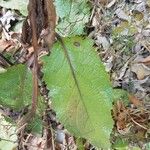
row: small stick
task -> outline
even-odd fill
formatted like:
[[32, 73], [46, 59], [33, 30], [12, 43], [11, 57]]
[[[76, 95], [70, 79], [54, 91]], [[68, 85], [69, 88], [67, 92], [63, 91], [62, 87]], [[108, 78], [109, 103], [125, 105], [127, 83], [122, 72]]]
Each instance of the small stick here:
[[139, 126], [140, 127], [146, 130], [147, 130], [149, 129], [145, 127], [138, 123], [132, 118], [131, 117], [132, 122]]
[[29, 18], [31, 26], [32, 32], [32, 43], [34, 50], [34, 58], [33, 73], [33, 87], [32, 102], [32, 110], [30, 110], [34, 113], [36, 112], [36, 108], [38, 99], [38, 78], [37, 74], [38, 68], [38, 46], [37, 31], [36, 16], [36, 0], [30, 0], [29, 3]]

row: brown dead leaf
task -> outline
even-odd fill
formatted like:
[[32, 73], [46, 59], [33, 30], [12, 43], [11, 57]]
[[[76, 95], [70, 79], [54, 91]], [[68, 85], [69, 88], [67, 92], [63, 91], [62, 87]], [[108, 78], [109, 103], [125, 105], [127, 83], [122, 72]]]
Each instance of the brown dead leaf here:
[[116, 101], [118, 102], [114, 105], [113, 112], [114, 117], [117, 129], [117, 131], [121, 134], [125, 134], [129, 131], [128, 126], [128, 111], [125, 107], [122, 101]]
[[137, 98], [133, 95], [129, 94], [128, 96], [131, 103], [135, 105], [137, 107], [142, 106], [142, 102]]
[[34, 137], [36, 136], [31, 135], [31, 137], [27, 138], [27, 139], [24, 143], [27, 147], [28, 149], [37, 150], [43, 150], [45, 145], [45, 141], [46, 143], [45, 139], [38, 137]]
[[2, 52], [6, 50], [8, 47], [9, 49], [14, 47], [12, 43], [12, 41], [8, 40], [6, 40], [0, 39], [0, 52]]
[[104, 6], [108, 3], [108, 0], [99, 0], [99, 3]]
[[150, 56], [146, 56], [148, 57], [142, 59], [142, 60], [139, 61], [139, 63], [150, 64]]
[[150, 75], [150, 68], [149, 68], [143, 64], [133, 64], [131, 67], [131, 71], [135, 73], [136, 74], [138, 79], [141, 80], [145, 78], [146, 76]]

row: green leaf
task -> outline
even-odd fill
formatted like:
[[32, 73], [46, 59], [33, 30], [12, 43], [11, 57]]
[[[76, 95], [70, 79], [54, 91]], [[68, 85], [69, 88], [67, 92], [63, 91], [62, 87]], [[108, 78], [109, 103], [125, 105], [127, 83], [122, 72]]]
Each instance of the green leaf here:
[[42, 96], [40, 96], [39, 94], [37, 107], [36, 114], [32, 120], [31, 123], [30, 121], [27, 127], [28, 130], [32, 131], [32, 133], [38, 134], [42, 135], [43, 127], [43, 118], [42, 120], [43, 116], [43, 113], [47, 108], [44, 101]]
[[[6, 70], [2, 72], [0, 72], [0, 85], [2, 85], [0, 89], [0, 105], [3, 105], [1, 106], [11, 108], [14, 110], [20, 110], [24, 108], [26, 106], [31, 105], [32, 97], [32, 82], [31, 73], [27, 68], [25, 65], [18, 65], [11, 67]], [[34, 117], [32, 121], [28, 124], [27, 129], [37, 133], [41, 134], [42, 130], [42, 122], [41, 117], [42, 119], [43, 111], [45, 110], [45, 106], [42, 100], [42, 98], [43, 97], [39, 96], [38, 101], [38, 106], [35, 117]], [[13, 123], [13, 120], [10, 118], [5, 117], [5, 120], [8, 122]]]
[[[87, 139], [93, 144], [98, 147], [101, 147], [107, 149], [110, 147], [110, 142], [109, 140], [113, 125], [113, 122], [111, 114], [112, 102], [112, 89], [108, 74], [106, 72], [103, 65], [98, 56], [93, 46], [93, 42], [89, 39], [84, 39], [80, 37], [75, 37], [71, 38], [65, 38], [64, 42], [67, 49], [67, 54], [65, 54], [63, 49], [59, 42], [55, 44], [50, 57], [43, 58], [44, 62], [43, 73], [44, 71], [44, 79], [48, 85], [50, 91], [50, 95], [52, 99], [52, 104], [57, 114], [58, 119], [61, 121], [70, 132], [79, 137], [82, 137]], [[69, 60], [66, 58], [68, 53]]]
[[85, 147], [83, 143], [83, 139], [81, 138], [77, 138], [76, 140], [76, 144], [79, 150], [85, 150]]
[[80, 35], [84, 33], [85, 22], [86, 24], [89, 20], [90, 14], [90, 6], [88, 4], [88, 0], [69, 0], [56, 0], [55, 3], [57, 15], [60, 17], [59, 23], [58, 21], [57, 31], [60, 35], [65, 36], [76, 35]]
[[150, 149], [150, 143], [149, 141], [146, 145], [147, 150]]
[[33, 132], [31, 133], [40, 134], [42, 135], [42, 131], [43, 127], [42, 124], [43, 126], [42, 116], [43, 115], [39, 116], [36, 114], [32, 120], [31, 123], [30, 121], [27, 127], [28, 131], [29, 130]]
[[0, 6], [3, 7], [10, 9], [13, 9], [21, 11], [19, 12], [21, 13], [25, 16], [27, 16], [28, 12], [27, 13], [27, 8], [28, 0], [6, 0], [8, 1], [4, 0], [0, 0]]
[[137, 27], [133, 24], [130, 23], [126, 21], [122, 21], [124, 22], [120, 23], [120, 25], [119, 25], [112, 30], [112, 35], [115, 36], [121, 36], [126, 35], [131, 36], [136, 33], [137, 33]]
[[129, 145], [127, 141], [123, 140], [124, 139], [117, 138], [117, 139], [113, 145], [112, 148], [116, 150], [127, 150], [128, 149], [128, 145]]
[[0, 86], [1, 84], [0, 91], [0, 105], [11, 108], [17, 110], [19, 110], [25, 107], [26, 106], [31, 104], [32, 95], [31, 91], [32, 91], [31, 77], [31, 73], [29, 73], [26, 66], [22, 65], [15, 65], [17, 66], [9, 67], [7, 71], [0, 73]]
[[120, 89], [113, 89], [113, 102], [117, 102], [119, 100], [123, 101], [125, 105], [128, 105], [129, 103], [128, 92], [124, 90]]

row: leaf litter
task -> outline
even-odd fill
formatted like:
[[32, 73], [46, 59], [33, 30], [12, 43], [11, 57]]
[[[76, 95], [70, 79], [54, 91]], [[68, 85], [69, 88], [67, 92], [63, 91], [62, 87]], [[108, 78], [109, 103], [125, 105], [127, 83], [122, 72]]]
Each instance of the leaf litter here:
[[[107, 0], [105, 1], [92, 1], [93, 6], [93, 10], [91, 18], [91, 27], [94, 27], [93, 31], [88, 35], [95, 40], [99, 54], [103, 61], [105, 65], [108, 72], [110, 73], [112, 82], [115, 88], [121, 88], [126, 90], [130, 93], [129, 96], [129, 103], [126, 107], [121, 101], [116, 102], [113, 111], [115, 123], [115, 128], [118, 132], [121, 137], [125, 139], [128, 139], [128, 143], [132, 145], [132, 141], [142, 148], [145, 148], [146, 143], [150, 140], [149, 132], [150, 126], [149, 121], [150, 115], [150, 111], [149, 107], [150, 103], [150, 73], [149, 56], [150, 58], [149, 39], [150, 32], [149, 23], [149, 14], [150, 8], [149, 1], [132, 0], [126, 1]], [[143, 142], [142, 146], [140, 142]], [[138, 132], [136, 134], [133, 132]]]

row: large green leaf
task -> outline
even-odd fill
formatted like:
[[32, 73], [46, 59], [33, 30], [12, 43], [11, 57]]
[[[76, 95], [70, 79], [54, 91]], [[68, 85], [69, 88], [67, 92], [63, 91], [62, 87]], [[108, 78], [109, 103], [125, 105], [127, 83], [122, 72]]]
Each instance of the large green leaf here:
[[18, 110], [22, 109], [23, 108], [27, 105], [31, 104], [32, 94], [31, 74], [32, 73], [29, 73], [26, 66], [22, 65], [17, 65], [12, 67], [11, 67], [5, 72], [0, 73], [0, 86], [1, 84], [0, 91], [0, 105]]
[[83, 34], [85, 25], [88, 21], [90, 16], [90, 8], [88, 4], [88, 0], [56, 0], [55, 3], [57, 15], [60, 17], [57, 28], [58, 33], [63, 36], [74, 35], [79, 35]]
[[8, 1], [4, 0], [0, 0], [0, 6], [10, 9], [13, 9], [18, 10], [25, 16], [27, 16], [27, 12], [28, 14], [27, 9], [28, 0], [6, 0]]
[[107, 149], [110, 147], [110, 142], [109, 140], [111, 131], [113, 126], [113, 122], [111, 114], [112, 102], [112, 90], [111, 85], [108, 74], [105, 71], [104, 67], [97, 54], [94, 48], [92, 47], [93, 43], [91, 40], [78, 37], [70, 38], [63, 39], [67, 49], [68, 56], [70, 60], [68, 60], [66, 55], [60, 43], [56, 43], [54, 47], [50, 56], [43, 58], [44, 62], [43, 73], [44, 71], [44, 79], [48, 85], [50, 91], [50, 95], [52, 99], [52, 104], [57, 114], [58, 119], [62, 122], [69, 131], [77, 136], [85, 138], [89, 140], [93, 144], [98, 147], [101, 147]]

